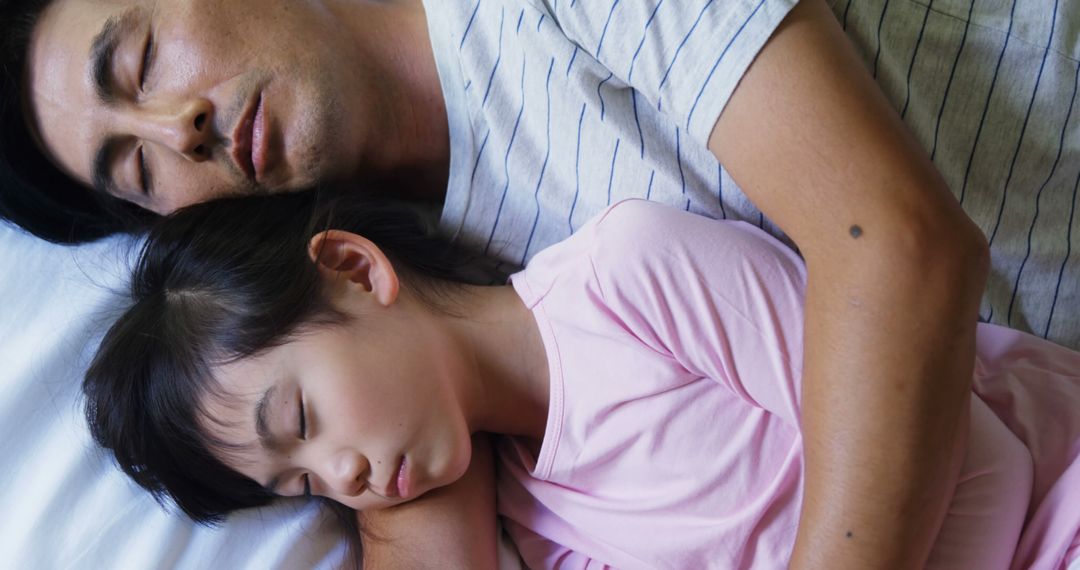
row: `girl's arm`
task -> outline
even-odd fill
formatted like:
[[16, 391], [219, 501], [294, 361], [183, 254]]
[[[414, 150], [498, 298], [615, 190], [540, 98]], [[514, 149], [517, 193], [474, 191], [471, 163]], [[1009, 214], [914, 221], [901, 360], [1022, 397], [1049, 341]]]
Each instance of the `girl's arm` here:
[[714, 128], [708, 145], [751, 199], [798, 244], [808, 268], [804, 345], [802, 419], [806, 458], [805, 496], [792, 567], [844, 568], [922, 567], [939, 529], [955, 484], [965, 442], [978, 306], [988, 267], [987, 243], [978, 228], [968, 219], [937, 171], [872, 80], [823, 0], [803, 0], [786, 18], [744, 76]]
[[360, 515], [360, 525], [365, 529], [364, 550], [364, 568], [387, 569], [431, 568], [482, 570], [497, 568], [497, 547], [494, 466], [489, 435], [479, 434], [473, 437], [472, 461], [466, 474], [453, 485], [432, 491], [413, 501], [392, 508]]

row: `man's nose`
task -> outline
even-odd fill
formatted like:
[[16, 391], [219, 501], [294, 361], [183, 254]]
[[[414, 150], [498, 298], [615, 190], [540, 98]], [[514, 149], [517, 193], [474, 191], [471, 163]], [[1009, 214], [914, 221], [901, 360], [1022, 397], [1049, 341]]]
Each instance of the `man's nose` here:
[[194, 162], [202, 162], [211, 158], [212, 146], [216, 137], [213, 127], [213, 116], [214, 108], [211, 102], [202, 98], [192, 98], [181, 102], [164, 105], [145, 106], [132, 113], [128, 130], [138, 138], [167, 148]]

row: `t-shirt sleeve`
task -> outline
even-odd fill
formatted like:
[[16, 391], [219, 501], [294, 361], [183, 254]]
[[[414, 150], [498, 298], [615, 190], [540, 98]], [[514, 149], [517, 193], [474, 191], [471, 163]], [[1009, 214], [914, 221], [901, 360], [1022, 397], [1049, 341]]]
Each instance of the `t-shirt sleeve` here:
[[646, 102], [671, 116], [697, 140], [705, 145], [717, 119], [749, 65], [797, 0], [674, 0], [594, 1], [542, 0], [567, 37], [602, 64], [617, 78], [643, 95]]
[[718, 221], [645, 201], [631, 200], [612, 206], [597, 223], [591, 259], [605, 305], [620, 319], [627, 332], [662, 355], [676, 360], [687, 372], [715, 380], [751, 403], [796, 425], [799, 420], [805, 273], [803, 263], [793, 251], [748, 223]]
[[509, 520], [504, 520], [507, 530], [527, 567], [532, 568], [550, 568], [562, 570], [611, 570], [612, 567], [542, 536], [521, 525]]

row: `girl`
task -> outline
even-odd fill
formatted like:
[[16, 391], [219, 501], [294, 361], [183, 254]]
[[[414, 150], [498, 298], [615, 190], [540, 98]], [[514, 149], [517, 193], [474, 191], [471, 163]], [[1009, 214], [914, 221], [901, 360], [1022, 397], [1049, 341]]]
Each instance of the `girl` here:
[[[123, 470], [159, 498], [167, 497], [197, 521], [216, 521], [234, 509], [262, 505], [281, 495], [322, 496], [359, 511], [392, 507], [457, 481], [470, 464], [472, 434], [496, 433], [498, 511], [529, 567], [710, 568], [783, 567], [791, 554], [801, 499], [800, 378], [803, 267], [796, 255], [749, 225], [721, 222], [634, 200], [612, 206], [565, 242], [543, 251], [505, 287], [462, 284], [453, 251], [392, 207], [353, 203], [318, 204], [308, 192], [194, 206], [153, 231], [131, 284], [135, 303], [107, 334], [86, 378], [87, 412], [96, 439], [114, 452]], [[1061, 567], [1080, 554], [1080, 511], [1063, 506], [1080, 490], [1080, 355], [1019, 332], [983, 325], [962, 475], [927, 565], [943, 568]], [[855, 540], [859, 528], [840, 530]]]

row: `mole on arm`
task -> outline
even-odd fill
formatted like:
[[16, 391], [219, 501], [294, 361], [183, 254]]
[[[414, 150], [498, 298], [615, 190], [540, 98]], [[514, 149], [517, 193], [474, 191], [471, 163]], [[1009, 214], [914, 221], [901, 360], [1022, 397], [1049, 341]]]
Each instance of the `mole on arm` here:
[[846, 532], [846, 538], [850, 538], [849, 539], [853, 537], [853, 532], [849, 530], [849, 531]]
[[852, 225], [849, 230], [850, 235], [854, 238], [859, 238], [863, 232], [862, 228], [858, 225]]

